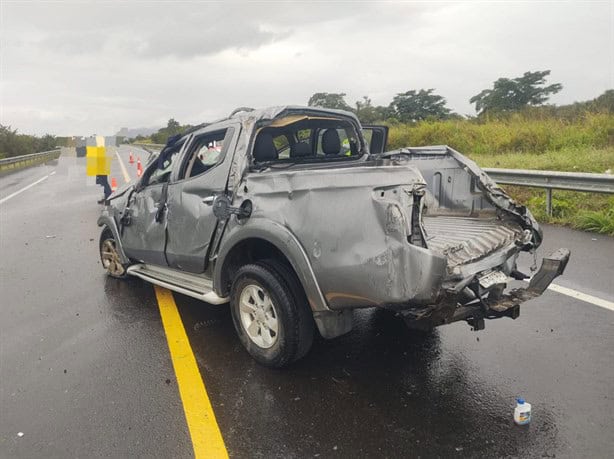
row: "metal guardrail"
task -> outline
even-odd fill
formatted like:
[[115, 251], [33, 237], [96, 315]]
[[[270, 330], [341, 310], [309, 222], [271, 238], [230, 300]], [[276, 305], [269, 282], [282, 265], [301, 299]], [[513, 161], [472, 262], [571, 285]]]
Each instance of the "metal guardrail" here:
[[159, 151], [163, 149], [165, 145], [161, 144], [138, 143], [137, 143], [133, 143], [130, 145], [133, 145], [137, 147], [145, 149], [147, 151], [153, 150], [155, 151]]
[[497, 184], [503, 184], [541, 188], [546, 189], [546, 208], [548, 215], [552, 215], [552, 189], [587, 192], [600, 193], [609, 193], [614, 194], [614, 175], [608, 174], [566, 172], [513, 169], [484, 168], [484, 170]]
[[14, 169], [37, 163], [45, 162], [49, 160], [56, 159], [60, 156], [61, 149], [58, 149], [26, 155], [17, 156], [0, 159], [0, 170], [10, 169]]

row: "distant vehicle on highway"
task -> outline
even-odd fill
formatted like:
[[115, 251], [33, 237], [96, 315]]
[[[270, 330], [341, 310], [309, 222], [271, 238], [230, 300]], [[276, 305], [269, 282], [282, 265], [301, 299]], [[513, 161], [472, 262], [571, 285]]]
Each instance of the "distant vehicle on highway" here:
[[259, 363], [280, 368], [304, 356], [311, 347], [316, 327], [324, 338], [334, 338], [352, 330], [352, 310], [377, 306], [394, 311], [414, 330], [428, 330], [440, 325], [464, 319], [476, 330], [484, 328], [484, 319], [519, 316], [519, 303], [540, 295], [555, 277], [563, 273], [570, 253], [564, 248], [547, 258], [526, 288], [507, 291], [508, 280], [528, 277], [515, 268], [520, 251], [534, 251], [542, 239], [542, 232], [528, 209], [515, 203], [475, 163], [447, 146], [408, 148], [385, 152], [388, 130], [383, 126], [362, 126], [352, 113], [311, 107], [278, 107], [261, 110], [238, 109], [225, 120], [202, 126], [178, 138], [173, 138], [147, 166], [141, 178], [111, 195], [97, 223], [101, 226], [100, 253], [103, 266], [111, 277], [137, 276], [150, 282], [213, 304], [230, 303], [233, 321], [241, 343]]

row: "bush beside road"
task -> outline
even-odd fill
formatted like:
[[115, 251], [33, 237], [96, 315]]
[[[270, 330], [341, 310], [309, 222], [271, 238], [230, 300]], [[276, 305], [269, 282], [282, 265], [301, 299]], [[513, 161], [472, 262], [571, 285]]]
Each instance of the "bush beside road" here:
[[[564, 171], [570, 172], [611, 173], [614, 169], [614, 114], [587, 113], [570, 120], [546, 117], [535, 118], [529, 114], [515, 114], [508, 117], [490, 120], [461, 120], [427, 121], [415, 124], [394, 124], [390, 126], [389, 150], [410, 145], [414, 146], [440, 144], [447, 144], [472, 158], [481, 167]], [[545, 191], [541, 189], [505, 186], [514, 198], [528, 206], [540, 222], [555, 223], [614, 236], [614, 197], [606, 195], [554, 190], [553, 195], [553, 216], [548, 216], [545, 210]]]

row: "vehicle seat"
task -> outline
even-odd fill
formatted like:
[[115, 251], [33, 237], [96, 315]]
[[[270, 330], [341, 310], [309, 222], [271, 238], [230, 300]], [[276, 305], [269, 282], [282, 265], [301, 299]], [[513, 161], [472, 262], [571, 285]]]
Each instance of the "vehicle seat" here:
[[305, 142], [297, 142], [291, 146], [290, 151], [290, 158], [296, 158], [310, 156], [312, 155], [311, 147], [310, 147], [309, 143]]
[[254, 144], [253, 156], [256, 162], [261, 162], [274, 160], [278, 159], [278, 153], [275, 147], [272, 135], [265, 132], [261, 132], [257, 137]]
[[322, 139], [322, 150], [325, 155], [339, 155], [341, 148], [341, 144], [340, 140], [339, 135], [336, 129], [330, 129], [325, 130]]
[[204, 165], [200, 158], [196, 156], [190, 172], [190, 177], [194, 177], [203, 173], [209, 169], [210, 168], [205, 165]]

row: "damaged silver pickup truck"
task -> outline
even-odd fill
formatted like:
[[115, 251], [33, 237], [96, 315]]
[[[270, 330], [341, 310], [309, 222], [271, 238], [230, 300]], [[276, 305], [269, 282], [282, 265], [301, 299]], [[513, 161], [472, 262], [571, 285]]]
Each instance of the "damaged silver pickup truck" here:
[[97, 223], [101, 226], [100, 253], [102, 262], [110, 277], [133, 276], [213, 304], [229, 303], [236, 331], [244, 347], [260, 363], [279, 368], [304, 356], [311, 347], [316, 327], [324, 338], [333, 338], [351, 331], [353, 309], [375, 307], [393, 310], [413, 329], [426, 330], [463, 319], [477, 330], [484, 328], [484, 319], [519, 316], [519, 304], [540, 295], [557, 275], [563, 274], [570, 252], [563, 248], [543, 260], [542, 266], [525, 288], [507, 289], [508, 281], [528, 277], [517, 270], [516, 261], [520, 251], [535, 251], [543, 235], [528, 209], [515, 203], [472, 161], [446, 146], [408, 148], [385, 152], [388, 130], [381, 126], [362, 126], [352, 113], [309, 107], [279, 107], [262, 110], [237, 109], [229, 118], [199, 127], [180, 137], [171, 139], [157, 157], [150, 161], [140, 179], [111, 195]]

